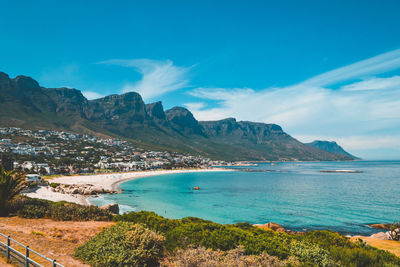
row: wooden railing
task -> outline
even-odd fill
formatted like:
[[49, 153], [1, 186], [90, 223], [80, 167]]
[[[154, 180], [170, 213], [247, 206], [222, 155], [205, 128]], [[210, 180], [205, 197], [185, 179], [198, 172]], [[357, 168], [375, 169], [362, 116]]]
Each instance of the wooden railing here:
[[[11, 263], [15, 263], [21, 266], [30, 267], [30, 266], [39, 267], [49, 266], [56, 267], [65, 267], [58, 263], [57, 263], [55, 259], [51, 259], [35, 251], [13, 239], [9, 236], [0, 233], [0, 236], [3, 240], [0, 241], [0, 253], [6, 257], [7, 261]], [[44, 265], [37, 262], [39, 261], [45, 263]], [[15, 245], [19, 246], [19, 250]]]

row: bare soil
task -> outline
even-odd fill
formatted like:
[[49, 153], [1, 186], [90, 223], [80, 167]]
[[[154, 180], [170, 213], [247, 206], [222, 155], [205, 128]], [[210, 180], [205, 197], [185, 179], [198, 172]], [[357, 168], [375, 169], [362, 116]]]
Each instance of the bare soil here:
[[[90, 266], [81, 262], [73, 257], [75, 249], [105, 228], [113, 224], [112, 222], [98, 222], [94, 221], [84, 222], [60, 221], [55, 221], [48, 219], [24, 219], [17, 217], [0, 217], [0, 233], [7, 235], [25, 245], [29, 245], [30, 248], [52, 259], [56, 259], [61, 264], [65, 266]], [[48, 262], [42, 261], [37, 257], [33, 257], [34, 260], [38, 260], [42, 264], [46, 264], [43, 266], [48, 266]], [[3, 266], [4, 259], [0, 257], [0, 265]], [[23, 252], [23, 248], [16, 246], [15, 248]], [[1, 241], [4, 242], [5, 237], [0, 237]]]

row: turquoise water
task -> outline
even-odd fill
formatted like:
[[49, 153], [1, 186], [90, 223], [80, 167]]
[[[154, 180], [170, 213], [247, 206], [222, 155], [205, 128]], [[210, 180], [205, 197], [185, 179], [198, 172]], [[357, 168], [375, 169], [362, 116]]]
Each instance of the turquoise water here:
[[[392, 222], [400, 219], [400, 161], [359, 161], [357, 162], [325, 162], [291, 163], [261, 164], [256, 167], [242, 167], [254, 170], [271, 170], [271, 172], [246, 172], [242, 171], [191, 173], [162, 175], [129, 181], [122, 184], [121, 188], [125, 190], [122, 194], [104, 195], [91, 200], [94, 204], [100, 205], [111, 202], [120, 203], [122, 211], [136, 210], [150, 210], [169, 218], [180, 218], [188, 216], [198, 217], [222, 223], [248, 222], [262, 224], [272, 221], [292, 230], [330, 229], [348, 234], [369, 234], [376, 231], [365, 225], [371, 223]], [[342, 169], [359, 170], [363, 173], [322, 173], [321, 170], [340, 170]], [[202, 189], [198, 191], [189, 190], [196, 185]]]

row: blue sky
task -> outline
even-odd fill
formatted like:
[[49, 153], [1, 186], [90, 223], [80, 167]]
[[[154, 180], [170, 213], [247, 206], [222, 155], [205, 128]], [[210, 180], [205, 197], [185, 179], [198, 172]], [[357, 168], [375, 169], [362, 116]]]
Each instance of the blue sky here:
[[16, 1], [2, 2], [0, 21], [0, 69], [13, 77], [20, 74], [31, 76], [47, 87], [69, 86], [82, 90], [88, 98], [131, 91], [139, 91], [147, 102], [162, 100], [166, 109], [179, 104], [190, 108], [199, 120], [220, 119], [226, 117], [280, 124], [287, 132], [302, 141], [317, 139], [336, 140], [352, 153], [368, 159], [400, 159], [400, 70], [400, 1], [155, 1]]

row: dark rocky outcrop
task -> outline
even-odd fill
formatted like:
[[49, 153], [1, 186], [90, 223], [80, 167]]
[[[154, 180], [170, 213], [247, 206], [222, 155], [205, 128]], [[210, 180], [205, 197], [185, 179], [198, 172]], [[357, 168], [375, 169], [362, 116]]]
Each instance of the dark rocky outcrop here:
[[185, 108], [181, 107], [174, 107], [174, 108], [167, 110], [166, 113], [167, 120], [169, 121], [173, 128], [182, 134], [187, 135], [204, 135], [203, 129], [202, 128], [198, 121], [196, 120], [191, 112]]
[[119, 205], [116, 203], [112, 203], [114, 204], [110, 204], [99, 207], [102, 209], [107, 210], [114, 214], [118, 215], [119, 213]]

